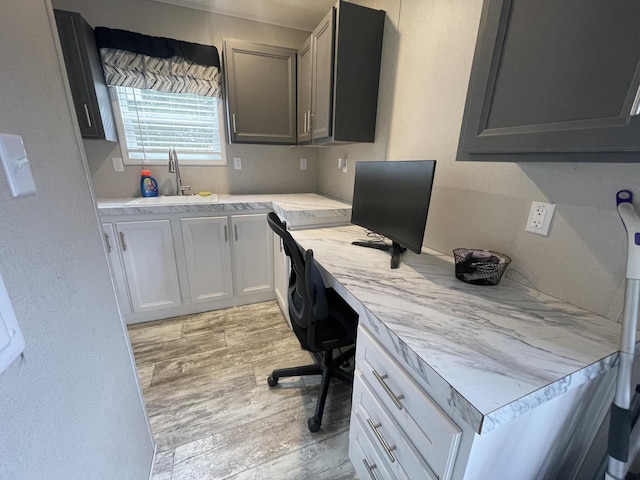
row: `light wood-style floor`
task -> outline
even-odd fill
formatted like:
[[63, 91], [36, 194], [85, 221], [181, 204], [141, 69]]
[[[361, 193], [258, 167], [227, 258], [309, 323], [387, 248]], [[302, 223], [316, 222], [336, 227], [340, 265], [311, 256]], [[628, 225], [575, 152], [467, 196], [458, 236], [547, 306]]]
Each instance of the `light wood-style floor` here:
[[321, 430], [313, 435], [307, 428], [307, 418], [312, 416], [317, 397], [319, 377], [281, 379], [277, 387], [269, 389], [266, 379], [272, 369], [312, 363], [310, 355], [302, 350], [274, 301], [241, 307], [128, 326], [146, 406], [157, 447], [156, 460], [152, 480], [198, 480], [221, 479], [246, 480], [292, 479], [337, 480], [358, 479], [348, 458], [348, 432], [351, 397], [351, 387], [336, 381], [330, 389]]

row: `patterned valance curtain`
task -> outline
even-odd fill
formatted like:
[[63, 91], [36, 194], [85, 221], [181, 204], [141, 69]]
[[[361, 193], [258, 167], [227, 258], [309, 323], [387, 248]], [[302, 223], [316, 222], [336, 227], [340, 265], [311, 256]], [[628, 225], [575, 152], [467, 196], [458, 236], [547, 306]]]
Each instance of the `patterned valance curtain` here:
[[106, 81], [109, 86], [120, 86], [154, 90], [170, 93], [190, 93], [210, 97], [221, 98], [222, 94], [221, 84], [220, 61], [216, 47], [187, 42], [161, 37], [154, 37], [132, 32], [102, 27], [95, 27], [96, 42], [101, 56]]

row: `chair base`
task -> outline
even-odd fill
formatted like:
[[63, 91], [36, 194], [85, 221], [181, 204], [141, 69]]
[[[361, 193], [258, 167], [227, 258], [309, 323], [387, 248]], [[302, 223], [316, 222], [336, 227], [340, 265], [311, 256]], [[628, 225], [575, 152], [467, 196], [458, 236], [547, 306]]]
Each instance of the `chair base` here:
[[320, 430], [327, 395], [331, 378], [336, 378], [350, 384], [353, 380], [353, 374], [346, 372], [340, 368], [345, 361], [354, 356], [355, 350], [355, 346], [348, 349], [333, 359], [333, 350], [322, 353], [322, 358], [320, 362], [315, 364], [274, 370], [271, 375], [267, 378], [267, 382], [270, 387], [274, 387], [277, 385], [279, 378], [296, 376], [317, 375], [322, 375], [320, 390], [314, 416], [308, 418], [308, 427], [311, 432], [314, 433]]

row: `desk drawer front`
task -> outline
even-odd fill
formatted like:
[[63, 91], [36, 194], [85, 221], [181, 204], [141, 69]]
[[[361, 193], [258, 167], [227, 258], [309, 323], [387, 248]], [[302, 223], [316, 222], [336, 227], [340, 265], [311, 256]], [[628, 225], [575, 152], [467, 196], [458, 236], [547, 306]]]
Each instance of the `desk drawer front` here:
[[461, 431], [429, 396], [365, 329], [360, 328], [358, 335], [358, 342], [356, 364], [357, 369], [396, 422], [417, 447], [428, 464], [438, 477], [445, 480], [451, 476], [461, 435]]
[[366, 428], [360, 421], [356, 415], [352, 413], [349, 432], [349, 457], [358, 475], [361, 480], [410, 480], [404, 475], [400, 477], [392, 473], [388, 466], [388, 462], [384, 458], [384, 454], [380, 452], [366, 432]]
[[436, 480], [437, 478], [418, 451], [382, 405], [378, 401], [376, 395], [369, 389], [360, 372], [356, 371], [353, 392], [353, 414], [365, 428], [384, 456], [390, 469], [400, 478], [404, 475], [411, 479], [425, 479]]

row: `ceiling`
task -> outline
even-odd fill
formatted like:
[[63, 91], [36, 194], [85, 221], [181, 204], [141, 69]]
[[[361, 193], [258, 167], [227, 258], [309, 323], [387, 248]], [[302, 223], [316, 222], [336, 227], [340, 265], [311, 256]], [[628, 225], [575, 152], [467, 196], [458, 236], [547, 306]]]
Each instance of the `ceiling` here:
[[336, 0], [153, 0], [155, 1], [235, 17], [286, 27], [306, 31], [311, 31], [336, 2]]

